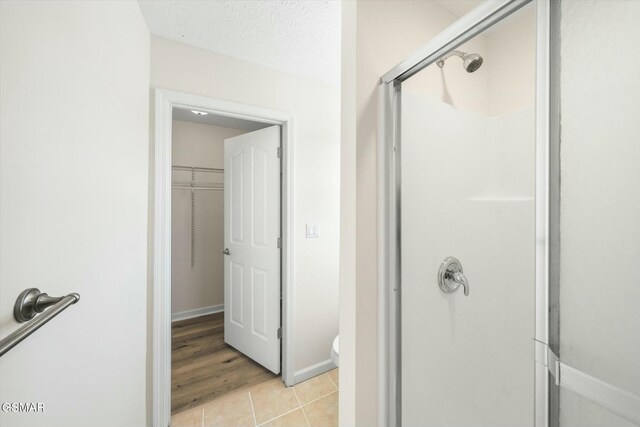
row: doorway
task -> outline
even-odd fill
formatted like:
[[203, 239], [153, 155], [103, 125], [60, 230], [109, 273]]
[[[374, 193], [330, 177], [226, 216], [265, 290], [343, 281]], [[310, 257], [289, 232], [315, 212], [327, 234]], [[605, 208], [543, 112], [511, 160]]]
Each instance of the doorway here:
[[278, 241], [280, 237], [280, 126], [209, 114], [203, 111], [174, 108], [172, 114], [172, 250], [171, 258], [172, 318], [172, 385], [171, 408], [173, 415], [240, 389], [276, 378], [280, 372], [280, 253]]
[[[292, 156], [292, 116], [287, 113], [158, 89], [156, 95], [154, 278], [153, 407], [154, 425], [170, 425], [171, 414], [244, 387], [281, 376], [277, 381], [290, 385], [293, 380], [290, 363], [292, 328], [289, 319], [293, 299], [288, 285], [290, 273], [290, 199]], [[218, 134], [218, 147], [206, 146], [187, 135], [208, 131]], [[187, 141], [172, 140], [179, 135]], [[172, 372], [172, 359], [177, 361]]]

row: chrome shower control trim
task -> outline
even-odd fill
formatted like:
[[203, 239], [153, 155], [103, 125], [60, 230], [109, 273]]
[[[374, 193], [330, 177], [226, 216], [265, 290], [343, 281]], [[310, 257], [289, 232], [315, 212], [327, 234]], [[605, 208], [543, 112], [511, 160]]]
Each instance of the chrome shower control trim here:
[[454, 257], [448, 257], [441, 263], [438, 274], [438, 283], [441, 290], [446, 293], [453, 293], [461, 286], [463, 286], [465, 296], [469, 296], [469, 285], [466, 277], [463, 273], [463, 269], [459, 260]]

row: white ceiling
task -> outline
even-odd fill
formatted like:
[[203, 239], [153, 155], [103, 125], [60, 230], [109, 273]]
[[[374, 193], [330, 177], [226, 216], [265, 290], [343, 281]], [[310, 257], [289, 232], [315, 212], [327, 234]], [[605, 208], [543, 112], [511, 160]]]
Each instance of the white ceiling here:
[[172, 117], [174, 120], [178, 120], [204, 124], [251, 131], [258, 130], [272, 125], [237, 118], [214, 115], [215, 114], [199, 115], [195, 114], [189, 110], [174, 108], [172, 113]]
[[333, 0], [215, 0], [139, 0], [143, 15], [152, 34], [272, 68], [337, 85], [340, 81], [340, 44], [341, 6], [339, 1]]

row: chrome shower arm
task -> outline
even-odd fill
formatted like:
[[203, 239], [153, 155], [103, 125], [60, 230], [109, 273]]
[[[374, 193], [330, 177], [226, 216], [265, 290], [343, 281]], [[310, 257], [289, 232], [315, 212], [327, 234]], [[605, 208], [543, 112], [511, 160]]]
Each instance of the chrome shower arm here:
[[436, 61], [436, 65], [440, 68], [443, 68], [444, 64], [445, 61], [449, 58], [453, 56], [457, 56], [461, 58], [462, 59], [464, 59], [467, 54], [469, 53], [456, 50], [455, 50], [448, 53]]

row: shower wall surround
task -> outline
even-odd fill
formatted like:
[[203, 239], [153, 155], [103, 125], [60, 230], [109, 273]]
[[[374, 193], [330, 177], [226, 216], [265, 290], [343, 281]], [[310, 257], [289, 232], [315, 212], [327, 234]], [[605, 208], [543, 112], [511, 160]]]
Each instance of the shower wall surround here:
[[[402, 101], [402, 347], [403, 425], [456, 426], [531, 426], [533, 418], [533, 374], [531, 354], [531, 338], [534, 332], [534, 136], [534, 111], [532, 107], [511, 113], [492, 117], [461, 110], [423, 95], [405, 92]], [[458, 257], [470, 284], [470, 294], [466, 298], [461, 291], [447, 295], [441, 291], [436, 280], [440, 263], [448, 256]]]
[[[476, 53], [485, 58], [482, 67], [469, 74], [457, 58], [449, 59], [444, 68], [429, 66], [402, 84], [400, 153], [401, 159], [401, 264], [402, 425], [499, 427], [532, 426], [534, 406], [534, 375], [530, 341], [534, 335], [535, 277], [535, 7], [529, 5], [458, 48], [462, 51]], [[438, 272], [441, 262], [450, 255], [460, 260], [470, 287], [469, 297], [460, 292], [444, 294], [438, 285]]]

